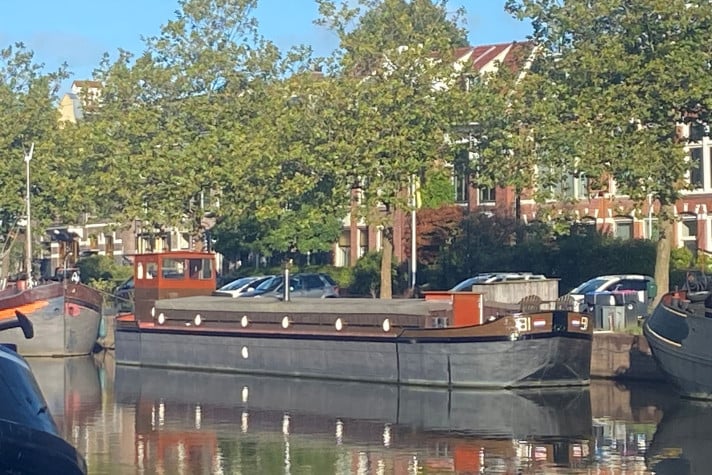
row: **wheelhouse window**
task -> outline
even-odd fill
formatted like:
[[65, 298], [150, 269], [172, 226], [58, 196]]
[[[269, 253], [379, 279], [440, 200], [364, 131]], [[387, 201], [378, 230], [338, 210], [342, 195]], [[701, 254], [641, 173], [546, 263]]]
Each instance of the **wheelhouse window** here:
[[189, 259], [188, 262], [190, 273], [190, 278], [192, 279], [207, 280], [212, 278], [212, 259], [207, 259], [198, 258], [194, 259]]
[[165, 279], [183, 279], [185, 275], [185, 268], [183, 259], [165, 258], [162, 261], [162, 277]]

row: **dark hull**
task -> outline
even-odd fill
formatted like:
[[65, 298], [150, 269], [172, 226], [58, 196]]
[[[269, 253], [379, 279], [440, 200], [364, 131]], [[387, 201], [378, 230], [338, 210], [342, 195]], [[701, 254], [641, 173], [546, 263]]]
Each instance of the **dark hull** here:
[[678, 389], [684, 396], [697, 399], [712, 399], [712, 318], [705, 317], [703, 302], [679, 307], [670, 295], [666, 295], [650, 317], [646, 319], [643, 329], [655, 360], [665, 375]]
[[61, 356], [84, 355], [91, 353], [97, 338], [101, 319], [102, 296], [99, 292], [84, 285], [66, 284], [57, 282], [38, 286], [31, 289], [19, 292], [14, 289], [8, 289], [0, 292], [0, 317], [12, 318], [16, 309], [25, 314], [33, 324], [35, 335], [33, 339], [25, 339], [20, 329], [6, 330], [0, 336], [0, 342], [13, 344], [22, 356]]
[[[506, 388], [585, 385], [590, 379], [591, 334], [572, 330], [565, 325], [574, 317], [565, 312], [553, 316], [563, 322], [556, 330], [520, 335], [504, 320], [492, 324], [458, 328], [404, 330], [392, 335], [374, 332], [346, 332], [307, 330], [281, 331], [222, 326], [202, 329], [180, 325], [169, 326], [149, 325], [140, 326], [131, 322], [116, 322], [116, 363], [124, 364], [189, 369], [204, 369], [244, 373], [265, 374], [430, 386], [472, 388]], [[552, 320], [552, 314], [540, 318]]]
[[0, 348], [0, 433], [0, 472], [22, 475], [36, 475], [52, 473], [70, 474], [86, 474], [86, 465], [80, 453], [61, 437], [42, 394], [26, 361], [14, 352], [4, 348]]

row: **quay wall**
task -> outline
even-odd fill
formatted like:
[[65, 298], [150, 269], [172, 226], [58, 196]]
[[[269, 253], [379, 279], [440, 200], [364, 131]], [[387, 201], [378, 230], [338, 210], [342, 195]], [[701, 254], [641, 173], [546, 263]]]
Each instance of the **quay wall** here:
[[591, 378], [597, 378], [660, 382], [665, 380], [664, 376], [655, 363], [648, 343], [643, 335], [635, 335], [605, 331], [596, 331], [593, 336], [591, 367]]

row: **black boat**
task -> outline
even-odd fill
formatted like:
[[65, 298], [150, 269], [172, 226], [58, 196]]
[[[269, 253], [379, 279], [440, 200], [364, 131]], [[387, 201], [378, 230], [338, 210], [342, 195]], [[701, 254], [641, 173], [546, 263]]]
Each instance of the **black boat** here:
[[654, 358], [660, 368], [670, 381], [676, 386], [683, 396], [696, 399], [712, 399], [712, 323], [712, 279], [700, 273], [689, 273], [685, 287], [679, 291], [671, 292], [663, 296], [660, 302], [651, 315], [646, 320], [643, 326], [643, 332], [650, 346]]
[[[65, 475], [86, 474], [87, 469], [85, 461], [75, 448], [63, 439], [49, 411], [43, 395], [27, 362], [16, 351], [16, 347], [11, 344], [0, 344], [0, 473], [19, 475], [61, 474]], [[7, 320], [0, 323], [0, 331], [12, 328], [20, 327], [26, 338], [33, 338], [33, 328], [31, 322], [21, 312], [16, 312], [16, 320]]]

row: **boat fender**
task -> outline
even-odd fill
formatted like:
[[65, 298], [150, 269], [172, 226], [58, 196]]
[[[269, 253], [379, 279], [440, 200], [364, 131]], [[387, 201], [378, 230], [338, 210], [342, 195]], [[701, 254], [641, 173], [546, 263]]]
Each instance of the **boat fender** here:
[[66, 304], [65, 313], [66, 314], [72, 317], [75, 317], [79, 315], [80, 311], [78, 306], [74, 304]]

